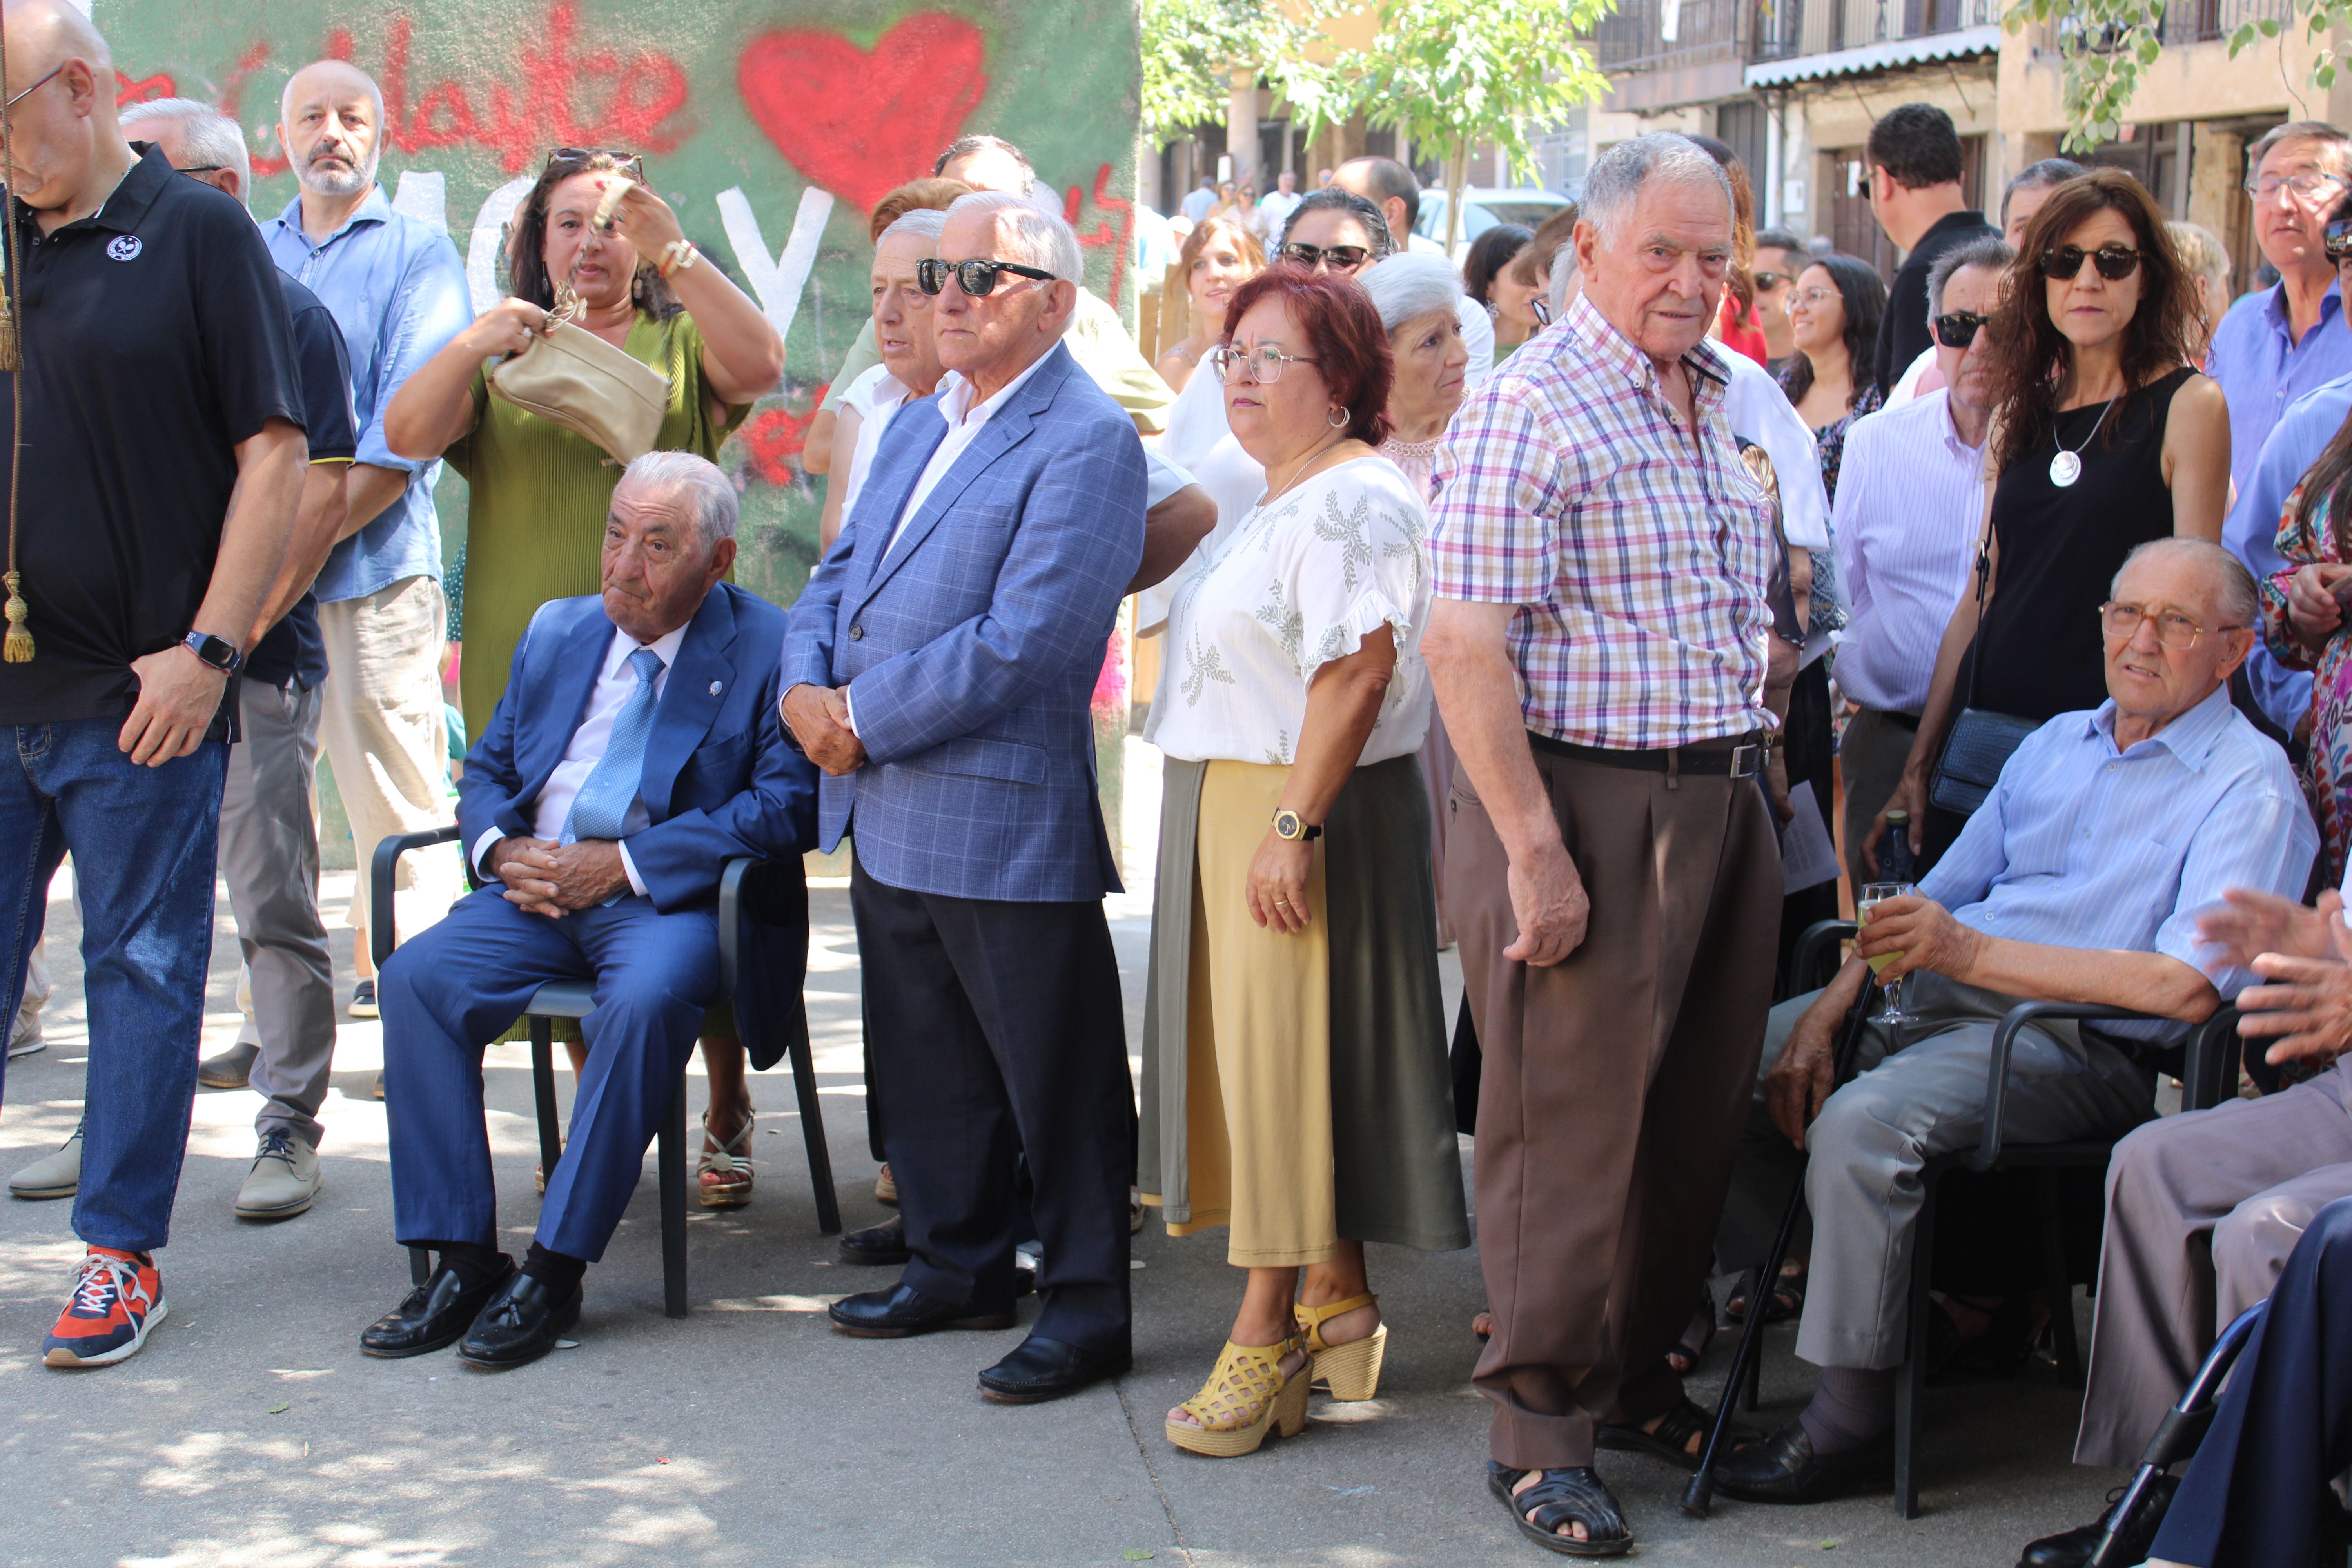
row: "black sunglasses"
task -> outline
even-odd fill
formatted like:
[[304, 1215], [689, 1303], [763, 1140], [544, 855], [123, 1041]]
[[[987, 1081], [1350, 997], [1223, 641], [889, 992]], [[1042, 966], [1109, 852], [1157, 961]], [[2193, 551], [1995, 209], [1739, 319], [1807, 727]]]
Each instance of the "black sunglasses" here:
[[1282, 258], [1297, 261], [1310, 268], [1320, 263], [1327, 263], [1333, 270], [1352, 271], [1363, 266], [1373, 255], [1368, 247], [1357, 246], [1318, 247], [1301, 242], [1285, 244], [1278, 252]]
[[1766, 270], [1755, 272], [1753, 276], [1753, 284], [1758, 291], [1769, 292], [1783, 284], [1792, 280], [1793, 274]]
[[1951, 312], [1933, 317], [1933, 324], [1937, 341], [1945, 346], [1964, 350], [1972, 344], [1980, 330], [1990, 321], [1991, 317], [1971, 312]]
[[2340, 261], [2352, 252], [2352, 216], [2333, 219], [2326, 225], [2323, 233], [2323, 241], [2326, 253], [2331, 259]]
[[2075, 246], [2063, 246], [2047, 252], [2039, 259], [2038, 266], [2047, 277], [2060, 280], [2070, 280], [2077, 277], [2085, 259], [2094, 261], [2099, 276], [2110, 281], [2119, 281], [2131, 276], [2138, 268], [2141, 253], [2137, 249], [2117, 244], [2100, 247], [2095, 252], [2086, 252]]
[[937, 258], [925, 258], [917, 263], [917, 283], [926, 295], [938, 296], [944, 291], [949, 277], [953, 276], [961, 292], [971, 298], [985, 298], [993, 291], [1002, 274], [1046, 282], [1055, 281], [1055, 275], [1045, 269], [1021, 264], [988, 259], [978, 259], [951, 263]]

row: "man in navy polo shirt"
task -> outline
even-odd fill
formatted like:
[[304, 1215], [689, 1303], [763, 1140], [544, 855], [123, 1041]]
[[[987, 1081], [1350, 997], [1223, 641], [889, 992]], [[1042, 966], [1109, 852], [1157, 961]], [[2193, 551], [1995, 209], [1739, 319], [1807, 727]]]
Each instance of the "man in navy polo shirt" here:
[[18, 468], [16, 557], [36, 650], [30, 663], [0, 663], [0, 844], [20, 848], [0, 863], [0, 1016], [14, 1015], [53, 873], [70, 851], [82, 911], [89, 1035], [81, 1176], [72, 1220], [88, 1250], [68, 1302], [43, 1347], [50, 1366], [104, 1365], [135, 1353], [166, 1306], [152, 1252], [164, 1244], [191, 1114], [212, 925], [218, 818], [234, 707], [224, 700], [288, 550], [307, 452], [289, 317], [261, 237], [236, 202], [175, 173], [158, 151], [135, 154], [118, 125], [110, 52], [69, 0], [18, 0], [5, 12], [14, 157], [8, 179], [19, 266], [8, 280], [24, 346], [23, 372], [0, 380], [0, 421], [22, 397], [23, 449], [39, 456]]

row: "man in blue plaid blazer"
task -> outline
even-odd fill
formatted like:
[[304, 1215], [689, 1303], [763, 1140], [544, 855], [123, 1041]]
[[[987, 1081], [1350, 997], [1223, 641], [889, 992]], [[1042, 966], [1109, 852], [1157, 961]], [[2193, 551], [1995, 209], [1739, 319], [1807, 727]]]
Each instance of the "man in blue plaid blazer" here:
[[901, 1337], [951, 1327], [1002, 1328], [1013, 1322], [1016, 1153], [1025, 1155], [1044, 1263], [1035, 1330], [1014, 1353], [979, 1375], [984, 1394], [1008, 1404], [1057, 1398], [1129, 1365], [1127, 1205], [1133, 1105], [1117, 967], [1100, 900], [1120, 884], [1098, 803], [1090, 703], [1119, 602], [1143, 557], [1147, 464], [1131, 423], [1062, 346], [1082, 270], [1076, 236], [1057, 214], [1022, 196], [979, 192], [958, 200], [919, 280], [935, 297], [936, 341], [950, 374], [936, 396], [904, 408], [888, 426], [853, 514], [792, 612], [782, 658], [783, 720], [793, 739], [821, 768], [820, 842], [855, 836], [853, 897], [885, 1147], [898, 1189], [909, 1261], [898, 1286], [835, 1304], [835, 1327], [856, 1337]]

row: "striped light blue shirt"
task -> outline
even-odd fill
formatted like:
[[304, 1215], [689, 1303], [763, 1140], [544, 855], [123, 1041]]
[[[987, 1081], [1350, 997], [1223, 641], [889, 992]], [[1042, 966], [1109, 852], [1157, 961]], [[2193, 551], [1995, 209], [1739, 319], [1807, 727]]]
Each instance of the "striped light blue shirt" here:
[[2200, 969], [2229, 997], [2252, 979], [2248, 972], [2214, 969], [2195, 931], [2196, 916], [2232, 888], [2252, 888], [2299, 900], [2317, 848], [2317, 834], [2284, 754], [2235, 711], [2223, 687], [2152, 736], [2118, 753], [2114, 740], [2116, 703], [2058, 715], [2028, 737], [2009, 760], [1989, 797], [1919, 889], [1987, 935], [2050, 945], [2162, 952]]

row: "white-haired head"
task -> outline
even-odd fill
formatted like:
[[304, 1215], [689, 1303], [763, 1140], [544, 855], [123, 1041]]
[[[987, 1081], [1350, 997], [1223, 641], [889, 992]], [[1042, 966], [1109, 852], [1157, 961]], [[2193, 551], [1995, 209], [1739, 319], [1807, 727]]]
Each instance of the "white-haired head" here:
[[895, 237], [913, 237], [935, 244], [944, 228], [947, 217], [945, 210], [928, 208], [918, 208], [907, 212], [888, 225], [877, 239], [877, 247]]
[[1612, 243], [1633, 213], [1643, 190], [1654, 184], [1704, 184], [1717, 190], [1723, 196], [1727, 243], [1731, 230], [1734, 202], [1731, 185], [1722, 166], [1698, 144], [1677, 133], [1657, 132], [1633, 138], [1610, 148], [1593, 164], [1585, 180], [1580, 202], [1580, 216], [1593, 223], [1606, 243]]
[[2167, 536], [2141, 542], [2129, 552], [2111, 581], [2110, 598], [2120, 598], [2124, 578], [2143, 557], [2182, 556], [2197, 565], [2211, 588], [2214, 607], [2226, 625], [2236, 627], [2259, 626], [2261, 618], [2260, 595], [2253, 575], [2236, 555], [2221, 544], [2193, 536]]
[[[373, 78], [348, 61], [329, 58], [312, 62], [290, 76], [281, 95], [280, 140], [289, 156], [295, 159], [294, 173], [304, 189], [339, 197], [364, 193], [375, 181], [386, 132], [383, 94]], [[343, 174], [331, 174], [296, 153], [301, 115], [312, 109], [324, 109], [332, 118], [337, 104], [349, 101], [354, 90], [367, 99], [373, 106], [373, 131], [364, 155]], [[322, 150], [323, 134], [318, 142], [304, 143], [312, 151]]]
[[[193, 170], [222, 170], [235, 174], [239, 200], [250, 200], [252, 176], [249, 153], [239, 123], [215, 106], [187, 98], [173, 97], [139, 101], [125, 107], [119, 117], [125, 134], [139, 140], [156, 140], [152, 133], [164, 125], [178, 125], [181, 133], [179, 167]], [[137, 135], [142, 128], [152, 134]]]
[[1434, 311], [1454, 310], [1465, 294], [1459, 275], [1445, 256], [1437, 253], [1407, 251], [1389, 256], [1356, 275], [1380, 313], [1384, 328], [1392, 334], [1408, 323]]
[[740, 502], [735, 487], [724, 472], [709, 460], [691, 452], [667, 450], [646, 454], [628, 465], [620, 482], [646, 497], [680, 500], [695, 518], [699, 540], [705, 551], [736, 537]]
[[947, 219], [982, 214], [992, 215], [1016, 256], [999, 259], [1015, 259], [1050, 272], [1054, 278], [1078, 285], [1084, 283], [1083, 261], [1077, 237], [1069, 224], [1049, 204], [1034, 197], [983, 190], [959, 196], [946, 211]]

